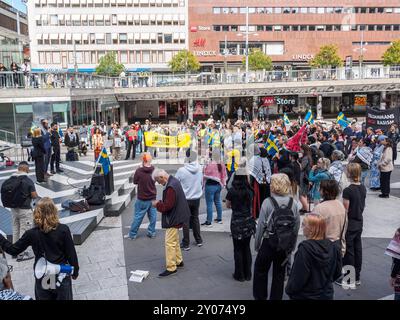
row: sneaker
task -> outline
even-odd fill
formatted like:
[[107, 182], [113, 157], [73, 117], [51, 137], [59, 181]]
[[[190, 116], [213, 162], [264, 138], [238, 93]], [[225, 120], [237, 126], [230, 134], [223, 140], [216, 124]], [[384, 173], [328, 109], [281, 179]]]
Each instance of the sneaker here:
[[16, 260], [18, 262], [27, 261], [33, 259], [35, 257], [33, 253], [27, 252], [25, 252], [19, 255], [18, 256]]
[[55, 175], [56, 173], [53, 169], [51, 172], [52, 175]]
[[335, 284], [340, 286], [344, 289], [346, 290], [347, 289], [356, 289], [356, 285], [353, 281], [353, 283], [348, 283], [340, 279], [335, 281]]
[[181, 263], [177, 265], [177, 268], [183, 268], [184, 266], [184, 262], [182, 261]]
[[137, 239], [136, 238], [136, 235], [135, 237], [131, 237], [129, 236], [131, 235], [127, 234], [123, 236], [124, 239], [133, 240]]
[[361, 281], [360, 280], [356, 280], [355, 284], [356, 286], [360, 286], [361, 285]]
[[165, 270], [165, 271], [159, 274], [158, 276], [161, 277], [166, 277], [177, 273], [177, 270], [171, 271]]
[[55, 172], [58, 173], [63, 173], [65, 171], [61, 169], [59, 169]]
[[155, 234], [151, 235], [152, 234], [147, 234], [147, 237], [152, 239], [156, 238], [156, 235]]
[[221, 224], [222, 224], [222, 219], [214, 219], [214, 222]]
[[41, 185], [45, 183], [45, 181], [37, 181], [35, 182], [37, 185]]
[[205, 221], [207, 222], [205, 222], [200, 225], [205, 226], [211, 226], [212, 225], [211, 222]]
[[195, 244], [199, 247], [202, 247], [203, 245], [203, 243], [201, 242]]
[[389, 198], [389, 195], [380, 194], [378, 197], [383, 198]]

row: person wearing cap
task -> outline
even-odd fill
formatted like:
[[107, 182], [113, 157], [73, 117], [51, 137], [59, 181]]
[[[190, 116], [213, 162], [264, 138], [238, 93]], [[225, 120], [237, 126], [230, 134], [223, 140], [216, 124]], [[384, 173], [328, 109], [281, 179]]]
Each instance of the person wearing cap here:
[[381, 185], [380, 184], [380, 171], [378, 165], [378, 163], [381, 159], [384, 150], [384, 146], [381, 142], [385, 140], [386, 136], [382, 135], [380, 135], [377, 139], [375, 149], [374, 147], [373, 153], [373, 157], [371, 163], [371, 167], [369, 179], [369, 186], [372, 191], [376, 191], [380, 190]]
[[342, 162], [344, 161], [345, 157], [342, 151], [338, 150], [334, 150], [332, 154], [332, 161], [328, 170], [329, 172], [333, 177], [336, 181], [339, 184], [343, 176], [344, 171], [344, 167]]
[[390, 190], [390, 179], [391, 173], [394, 169], [393, 162], [393, 158], [392, 141], [385, 135], [381, 143], [384, 147], [381, 157], [377, 165], [380, 171], [380, 176], [381, 194], [378, 196], [381, 198], [389, 198]]
[[13, 269], [13, 266], [7, 264], [7, 260], [1, 254], [0, 256], [0, 300], [32, 300], [32, 298], [31, 297], [27, 295], [23, 295], [15, 291], [14, 288], [11, 276], [11, 273]]
[[372, 151], [367, 145], [366, 143], [366, 139], [362, 138], [360, 138], [357, 143], [357, 147], [349, 157], [348, 159], [350, 164], [351, 163], [358, 163], [361, 167], [362, 172], [361, 173], [361, 182], [364, 186], [366, 178], [369, 174], [370, 167], [372, 160], [373, 156]]
[[232, 209], [231, 225], [230, 226], [232, 236], [234, 252], [234, 260], [235, 270], [232, 276], [237, 282], [250, 281], [252, 278], [251, 265], [252, 267], [252, 256], [250, 246], [250, 241], [256, 230], [256, 224], [251, 212], [251, 208], [253, 193], [253, 191], [250, 185], [247, 170], [242, 167], [236, 171], [233, 179], [232, 186], [228, 191], [226, 198], [226, 207]]
[[198, 161], [196, 152], [189, 149], [186, 154], [185, 165], [177, 170], [175, 177], [180, 181], [190, 209], [190, 220], [183, 224], [183, 237], [181, 245], [181, 248], [186, 251], [190, 250], [190, 236], [189, 227], [192, 226], [193, 235], [197, 246], [200, 247], [204, 244], [200, 232], [199, 212], [200, 202], [203, 193], [202, 189], [203, 185], [203, 177], [202, 168]]

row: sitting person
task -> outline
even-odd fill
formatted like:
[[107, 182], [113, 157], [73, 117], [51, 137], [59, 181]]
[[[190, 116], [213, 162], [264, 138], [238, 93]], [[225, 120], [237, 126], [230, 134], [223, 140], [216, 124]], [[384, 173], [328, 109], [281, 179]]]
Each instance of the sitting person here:
[[7, 265], [7, 260], [2, 256], [4, 255], [0, 255], [0, 300], [32, 300], [31, 296], [26, 296], [14, 291], [14, 289], [11, 277], [11, 273], [14, 267]]

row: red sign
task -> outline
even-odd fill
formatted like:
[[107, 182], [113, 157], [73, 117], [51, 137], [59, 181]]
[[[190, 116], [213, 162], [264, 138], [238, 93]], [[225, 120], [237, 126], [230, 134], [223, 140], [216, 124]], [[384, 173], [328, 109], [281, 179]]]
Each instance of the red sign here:
[[165, 102], [161, 101], [159, 103], [159, 117], [161, 118], [165, 118], [167, 114], [166, 113], [166, 107]]
[[197, 27], [196, 26], [192, 26], [191, 28], [190, 26], [190, 32], [197, 32]]
[[272, 96], [268, 96], [270, 97], [264, 97], [262, 98], [263, 102], [264, 107], [265, 106], [269, 106], [274, 105], [275, 101], [274, 97]]
[[195, 40], [194, 39], [193, 45], [196, 47], [205, 47], [206, 41], [206, 39], [204, 38], [199, 38]]

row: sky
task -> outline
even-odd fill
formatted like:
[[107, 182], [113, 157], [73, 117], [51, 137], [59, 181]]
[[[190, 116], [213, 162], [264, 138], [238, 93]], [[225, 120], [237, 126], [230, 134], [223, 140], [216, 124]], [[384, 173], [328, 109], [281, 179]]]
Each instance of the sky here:
[[20, 11], [24, 13], [26, 13], [26, 7], [25, 3], [21, 0], [2, 0], [2, 1], [7, 3], [11, 5]]

